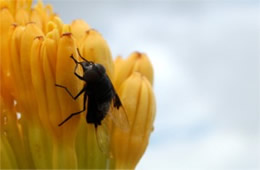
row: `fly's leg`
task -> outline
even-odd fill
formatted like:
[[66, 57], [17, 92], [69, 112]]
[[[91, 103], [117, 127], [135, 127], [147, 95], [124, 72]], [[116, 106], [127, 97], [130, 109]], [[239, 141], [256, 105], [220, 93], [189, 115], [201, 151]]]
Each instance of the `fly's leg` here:
[[95, 64], [91, 61], [89, 61], [85, 59], [85, 58], [81, 56], [79, 49], [77, 47], [77, 51], [81, 59], [90, 64]]
[[87, 94], [85, 92], [84, 94], [83, 108], [84, 109], [78, 112], [73, 113], [58, 125], [59, 126], [63, 125], [63, 124], [74, 116], [79, 114], [85, 111], [86, 109], [86, 105], [85, 107]]
[[[79, 95], [83, 93], [84, 89], [84, 88], [78, 93], [80, 94], [77, 94], [74, 98], [73, 96], [69, 90], [68, 91], [67, 87], [57, 84], [54, 85], [58, 87], [64, 88], [71, 97], [75, 100], [79, 97]], [[80, 80], [84, 80], [83, 77], [82, 77], [76, 73], [77, 68], [79, 63], [73, 56], [72, 54], [71, 57], [74, 61], [76, 65], [74, 69], [74, 73]]]
[[85, 58], [81, 56], [79, 49], [77, 47], [77, 51], [81, 59], [89, 63], [89, 61], [85, 59]]
[[76, 75], [79, 79], [84, 81], [84, 78], [81, 76], [76, 72], [78, 65], [79, 64], [81, 63], [79, 62], [75, 59], [73, 55], [71, 55], [71, 57], [75, 63], [76, 65], [74, 69], [74, 75]]
[[64, 88], [71, 97], [75, 100], [85, 91], [85, 87], [83, 87], [83, 89], [75, 96], [72, 95], [70, 91], [69, 91], [67, 87], [61, 85], [55, 84], [55, 86], [62, 88]]

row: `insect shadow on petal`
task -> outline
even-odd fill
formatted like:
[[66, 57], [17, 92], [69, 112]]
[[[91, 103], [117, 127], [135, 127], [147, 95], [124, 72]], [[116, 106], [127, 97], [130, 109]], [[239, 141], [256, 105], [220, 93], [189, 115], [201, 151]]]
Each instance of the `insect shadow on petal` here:
[[[83, 110], [70, 114], [66, 119], [61, 122], [58, 126], [62, 126], [66, 122], [74, 116], [78, 115], [86, 110], [86, 101], [88, 103], [86, 118], [87, 123], [94, 124], [97, 141], [99, 147], [102, 152], [109, 155], [109, 145], [110, 141], [109, 130], [108, 130], [104, 120], [108, 115], [113, 121], [117, 126], [124, 130], [129, 130], [129, 124], [126, 112], [118, 95], [115, 90], [111, 81], [108, 76], [104, 67], [100, 64], [95, 63], [87, 60], [81, 56], [78, 48], [77, 50], [80, 57], [83, 61], [80, 62], [75, 59], [73, 55], [71, 55], [72, 60], [74, 61], [76, 65], [74, 69], [74, 75], [86, 83], [76, 96], [73, 96], [67, 87], [57, 84], [55, 86], [65, 89], [68, 94], [75, 100], [80, 96], [83, 95]], [[79, 64], [82, 68], [83, 72], [83, 77], [76, 72]]]

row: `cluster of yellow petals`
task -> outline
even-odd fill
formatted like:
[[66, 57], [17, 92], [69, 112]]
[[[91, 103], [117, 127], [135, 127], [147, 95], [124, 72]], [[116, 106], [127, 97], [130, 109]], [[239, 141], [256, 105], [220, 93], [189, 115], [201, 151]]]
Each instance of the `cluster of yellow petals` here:
[[[144, 53], [135, 52], [126, 59], [118, 58], [113, 62], [108, 45], [100, 33], [93, 29], [83, 20], [76, 20], [67, 25], [54, 13], [50, 5], [45, 5], [40, 1], [31, 9], [32, 1], [28, 0], [0, 0], [0, 7], [0, 105], [0, 113], [1, 119], [0, 130], [1, 134], [0, 157], [0, 168], [11, 168], [15, 169], [26, 168], [71, 168], [98, 169], [121, 168], [134, 169], [144, 152], [148, 144], [150, 133], [152, 132], [155, 113], [155, 100], [152, 87], [153, 79], [153, 68], [148, 58]], [[126, 109], [130, 125], [130, 130], [126, 132], [116, 127], [111, 128], [110, 145], [113, 157], [108, 157], [102, 153], [97, 145], [93, 124], [87, 124], [85, 120], [85, 113], [72, 119], [62, 126], [58, 127], [59, 123], [71, 113], [81, 110], [83, 106], [83, 100], [81, 96], [76, 102], [62, 89], [55, 87], [55, 83], [65, 86], [75, 95], [84, 85], [73, 73], [75, 65], [70, 58], [71, 54], [78, 59], [77, 47], [83, 57], [96, 63], [102, 64], [106, 69], [108, 75], [112, 81]], [[83, 72], [78, 68], [79, 73]]]

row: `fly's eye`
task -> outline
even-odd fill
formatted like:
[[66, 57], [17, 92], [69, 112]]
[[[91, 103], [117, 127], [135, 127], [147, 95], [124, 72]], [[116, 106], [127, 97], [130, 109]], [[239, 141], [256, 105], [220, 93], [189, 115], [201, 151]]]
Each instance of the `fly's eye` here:
[[86, 66], [86, 70], [91, 70], [93, 67], [93, 65], [89, 64], [91, 65]]
[[92, 68], [93, 66], [91, 63], [83, 62], [81, 63], [80, 63], [82, 67], [84, 70], [88, 70]]

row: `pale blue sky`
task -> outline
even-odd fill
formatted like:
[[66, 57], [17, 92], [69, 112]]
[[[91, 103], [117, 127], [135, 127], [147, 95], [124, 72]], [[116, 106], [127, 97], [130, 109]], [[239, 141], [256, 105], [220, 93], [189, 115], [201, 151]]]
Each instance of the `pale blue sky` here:
[[54, 9], [66, 23], [70, 23], [73, 19], [82, 18], [100, 32], [108, 42], [114, 57], [118, 55], [127, 56], [132, 52], [137, 50], [148, 54], [154, 66], [155, 76], [155, 82], [154, 86], [157, 102], [157, 112], [154, 131], [151, 137], [150, 144], [145, 154], [138, 165], [136, 170], [156, 170], [160, 169], [193, 170], [231, 170], [253, 170], [260, 169], [259, 161], [260, 157], [260, 137], [259, 90], [260, 22], [260, 10], [259, 1], [216, 1], [212, 0], [196, 1], [154, 1], [150, 2], [146, 1], [63, 1], [59, 0], [47, 1], [53, 4]]

